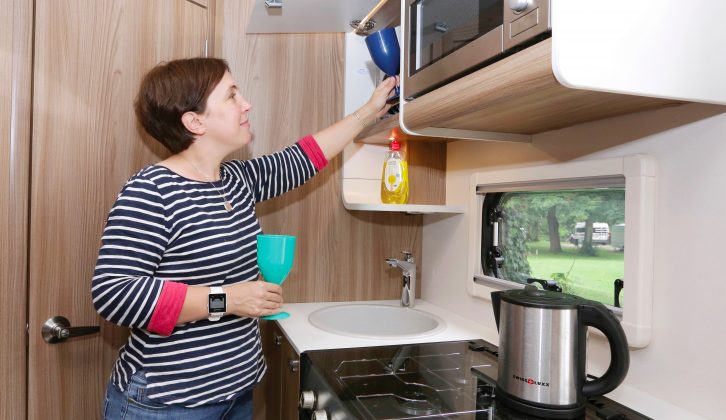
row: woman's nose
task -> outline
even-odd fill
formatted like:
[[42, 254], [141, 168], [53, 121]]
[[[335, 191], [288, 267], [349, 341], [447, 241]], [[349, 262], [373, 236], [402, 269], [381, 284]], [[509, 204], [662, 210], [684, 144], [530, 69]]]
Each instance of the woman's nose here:
[[250, 109], [251, 111], [252, 106], [245, 98], [241, 97], [239, 105], [240, 105], [241, 112], [248, 112]]

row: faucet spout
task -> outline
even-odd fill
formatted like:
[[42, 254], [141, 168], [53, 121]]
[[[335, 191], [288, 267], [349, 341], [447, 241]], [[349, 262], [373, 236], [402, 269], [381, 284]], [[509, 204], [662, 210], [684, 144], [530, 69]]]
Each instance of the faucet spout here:
[[403, 251], [405, 259], [401, 260], [390, 258], [386, 259], [387, 264], [392, 267], [396, 267], [402, 270], [402, 278], [403, 282], [401, 300], [401, 305], [405, 307], [414, 307], [415, 303], [416, 268], [412, 253]]
[[391, 258], [385, 260], [391, 267], [395, 267], [399, 268], [404, 272], [415, 272], [416, 269], [415, 264], [411, 263], [412, 262], [403, 261], [395, 259], [389, 259]]

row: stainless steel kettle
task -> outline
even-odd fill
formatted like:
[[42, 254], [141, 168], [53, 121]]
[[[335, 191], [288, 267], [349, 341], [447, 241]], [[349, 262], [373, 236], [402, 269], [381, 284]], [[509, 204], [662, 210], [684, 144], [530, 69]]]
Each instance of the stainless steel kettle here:
[[[504, 404], [529, 414], [549, 418], [571, 418], [583, 415], [587, 397], [602, 395], [615, 389], [625, 378], [629, 365], [629, 354], [626, 336], [616, 317], [601, 303], [562, 293], [528, 288], [491, 293], [495, 318], [500, 338], [498, 372], [496, 396]], [[586, 336], [588, 325], [603, 331], [609, 343], [611, 358], [610, 365], [604, 375], [592, 381], [586, 381]]]

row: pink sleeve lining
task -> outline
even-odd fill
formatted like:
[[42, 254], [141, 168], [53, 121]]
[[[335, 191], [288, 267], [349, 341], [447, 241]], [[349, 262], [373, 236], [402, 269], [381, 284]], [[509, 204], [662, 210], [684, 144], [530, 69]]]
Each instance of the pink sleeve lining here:
[[317, 171], [322, 170], [328, 163], [328, 162], [314, 137], [311, 135], [307, 135], [297, 142], [299, 145], [310, 160], [313, 164]]
[[153, 313], [148, 327], [148, 331], [167, 336], [171, 335], [177, 322], [183, 306], [188, 286], [182, 283], [165, 281], [162, 290]]

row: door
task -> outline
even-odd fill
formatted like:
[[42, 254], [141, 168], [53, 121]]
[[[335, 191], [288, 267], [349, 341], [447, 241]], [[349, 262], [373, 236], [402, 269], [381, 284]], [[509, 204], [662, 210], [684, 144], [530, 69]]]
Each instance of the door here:
[[[90, 282], [107, 213], [125, 180], [144, 166], [164, 158], [165, 150], [153, 140], [140, 137], [132, 106], [133, 99], [143, 73], [160, 61], [179, 57], [204, 55], [209, 28], [207, 8], [185, 0], [70, 0], [64, 1], [36, 0], [35, 6], [31, 152], [28, 274], [29, 282], [28, 316], [29, 332], [28, 357], [28, 419], [86, 419], [99, 417], [106, 383], [118, 349], [128, 336], [127, 330], [108, 324], [98, 317], [91, 303]], [[41, 328], [48, 318], [62, 315], [74, 326], [100, 326], [100, 333], [68, 339], [58, 344], [48, 344], [41, 337]]]
[[29, 161], [30, 143], [31, 82], [28, 76], [31, 72], [32, 58], [32, 3], [12, 0], [0, 0], [0, 53], [0, 335], [2, 339], [0, 348], [0, 419], [22, 419], [26, 417], [26, 348], [27, 246]]

